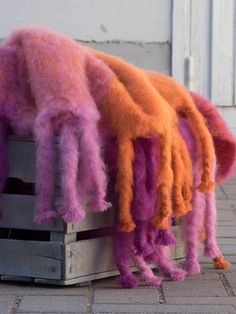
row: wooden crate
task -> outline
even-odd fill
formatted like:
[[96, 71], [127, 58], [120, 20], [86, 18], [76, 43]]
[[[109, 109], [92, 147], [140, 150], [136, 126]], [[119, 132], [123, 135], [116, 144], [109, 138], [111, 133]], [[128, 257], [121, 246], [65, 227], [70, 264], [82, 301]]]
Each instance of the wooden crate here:
[[[44, 224], [40, 225], [36, 224], [32, 221], [34, 211], [35, 199], [34, 193], [35, 173], [35, 146], [32, 140], [11, 137], [8, 142], [8, 158], [10, 166], [10, 171], [6, 191], [2, 195], [0, 199], [0, 209], [2, 210], [4, 217], [0, 222], [0, 276], [1, 280], [12, 280], [33, 281], [39, 283], [47, 283], [61, 285], [67, 285], [86, 282], [96, 279], [117, 275], [118, 272], [112, 260], [111, 225], [112, 227], [113, 214], [112, 210], [102, 213], [93, 213], [86, 207], [86, 217], [82, 222], [73, 224], [64, 222], [58, 219], [54, 224]], [[173, 258], [178, 259], [184, 257], [184, 250], [178, 226], [174, 226], [173, 231], [177, 238], [177, 245], [172, 248]]]

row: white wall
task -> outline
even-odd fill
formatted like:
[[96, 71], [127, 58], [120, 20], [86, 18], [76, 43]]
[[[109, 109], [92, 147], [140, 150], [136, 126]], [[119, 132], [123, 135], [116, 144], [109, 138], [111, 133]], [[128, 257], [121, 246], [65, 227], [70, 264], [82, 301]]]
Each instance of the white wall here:
[[75, 0], [0, 0], [1, 17], [0, 22], [0, 38], [4, 38], [11, 30], [17, 26], [28, 24], [47, 25], [74, 38], [89, 41], [93, 40], [98, 41], [107, 41], [114, 40], [129, 41], [152, 42], [165, 42], [170, 41], [171, 35], [171, 25], [170, 21], [171, 15], [171, 0]]
[[[211, 97], [216, 104], [221, 106], [230, 105], [221, 111], [227, 122], [236, 134], [236, 107], [232, 106], [236, 104], [236, 61], [235, 57], [236, 47], [236, 0], [102, 0], [0, 0], [0, 40], [8, 36], [13, 29], [23, 25], [45, 25], [96, 48], [120, 56], [141, 67], [161, 71], [174, 76], [179, 81], [208, 97]], [[186, 60], [189, 56], [193, 59], [194, 73], [190, 75], [191, 82], [186, 82]]]
[[118, 55], [139, 66], [144, 68], [158, 70], [170, 74], [171, 70], [171, 40], [172, 0], [62, 0], [0, 0], [0, 39], [7, 37], [14, 28], [24, 25], [46, 25], [75, 39], [79, 40], [96, 48]]

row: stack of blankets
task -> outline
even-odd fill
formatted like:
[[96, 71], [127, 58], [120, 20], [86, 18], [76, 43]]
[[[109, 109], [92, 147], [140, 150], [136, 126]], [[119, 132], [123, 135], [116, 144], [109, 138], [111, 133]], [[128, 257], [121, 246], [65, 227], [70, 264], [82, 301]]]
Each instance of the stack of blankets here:
[[[176, 280], [183, 280], [186, 275], [200, 272], [197, 254], [200, 233], [204, 244], [204, 254], [214, 260], [214, 268], [229, 268], [229, 264], [224, 258], [216, 243], [215, 225], [216, 221], [215, 187], [232, 173], [236, 157], [236, 142], [214, 105], [200, 95], [189, 91], [171, 78], [157, 72], [151, 72], [140, 69], [114, 56], [85, 47], [66, 37], [41, 27], [30, 27], [15, 30], [0, 48], [0, 189], [3, 190], [8, 174], [8, 168], [6, 154], [6, 140], [9, 133], [13, 133], [19, 136], [30, 136], [34, 138], [37, 146], [36, 163], [37, 172], [36, 185], [37, 198], [34, 221], [38, 223], [52, 223], [58, 216], [67, 222], [79, 222], [86, 216], [82, 205], [89, 195], [88, 207], [95, 212], [103, 212], [112, 206], [108, 199], [108, 191], [114, 191], [116, 199], [113, 239], [113, 248], [115, 261], [120, 273], [118, 281], [123, 287], [136, 287], [139, 281], [130, 268], [130, 261], [133, 260], [145, 281], [151, 285], [160, 285], [161, 277], [155, 275], [148, 266], [149, 262], [155, 263], [164, 275]], [[186, 258], [178, 269], [172, 262], [168, 247], [175, 243], [175, 238], [171, 232], [171, 222], [174, 217], [181, 217], [181, 227], [186, 245]], [[62, 197], [60, 204], [54, 209], [53, 201], [56, 172], [54, 139], [56, 135], [59, 140], [59, 155]]]

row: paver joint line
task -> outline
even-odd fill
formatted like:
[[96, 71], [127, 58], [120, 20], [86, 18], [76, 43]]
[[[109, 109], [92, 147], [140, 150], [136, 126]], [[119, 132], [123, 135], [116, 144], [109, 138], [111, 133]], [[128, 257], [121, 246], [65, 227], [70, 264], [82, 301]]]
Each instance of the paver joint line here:
[[21, 296], [15, 296], [9, 310], [8, 314], [13, 314], [17, 313], [17, 310], [21, 301], [23, 297]]
[[222, 281], [222, 284], [226, 292], [227, 296], [235, 296], [235, 294], [232, 287], [231, 286], [225, 275], [226, 274], [224, 274], [220, 272], [218, 273], [221, 283]]
[[157, 291], [159, 296], [159, 303], [161, 304], [165, 304], [166, 302], [163, 289], [162, 285], [161, 285], [157, 287]]
[[88, 286], [87, 288], [85, 300], [85, 307], [84, 314], [88, 313], [92, 313], [92, 309], [94, 297], [94, 288], [92, 286]]

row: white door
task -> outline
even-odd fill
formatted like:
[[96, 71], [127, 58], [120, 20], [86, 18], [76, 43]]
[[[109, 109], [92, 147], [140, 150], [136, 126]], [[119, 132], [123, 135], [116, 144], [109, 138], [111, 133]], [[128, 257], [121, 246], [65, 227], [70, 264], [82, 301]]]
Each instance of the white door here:
[[[231, 106], [236, 105], [236, 67], [235, 52], [236, 32], [235, 28], [236, 18], [236, 0], [173, 0], [172, 46], [172, 76], [191, 89], [196, 91], [209, 98], [218, 106]], [[236, 124], [236, 116], [235, 118], [235, 126]]]

